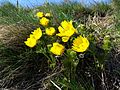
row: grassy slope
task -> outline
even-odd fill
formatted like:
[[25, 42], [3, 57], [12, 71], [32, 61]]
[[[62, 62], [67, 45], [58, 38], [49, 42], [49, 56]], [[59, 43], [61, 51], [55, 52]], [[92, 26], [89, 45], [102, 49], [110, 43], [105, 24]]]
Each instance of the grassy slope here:
[[[13, 37], [15, 36], [15, 39], [14, 39], [8, 43], [3, 46], [2, 44], [0, 47], [0, 67], [1, 72], [0, 74], [0, 78], [2, 81], [2, 83], [0, 83], [0, 87], [8, 87], [6, 88], [15, 87], [24, 89], [29, 87], [30, 85], [31, 87], [31, 89], [36, 87], [37, 88], [41, 88], [37, 86], [41, 86], [39, 80], [41, 80], [41, 78], [43, 78], [48, 74], [48, 70], [47, 63], [46, 59], [44, 55], [40, 55], [36, 54], [34, 49], [31, 50], [24, 45], [23, 42], [27, 36], [25, 35], [29, 35], [30, 31], [34, 29], [34, 28], [38, 26], [38, 20], [34, 16], [37, 11], [49, 12], [50, 11], [53, 15], [53, 21], [55, 25], [59, 25], [61, 21], [65, 19], [69, 20], [73, 19], [76, 22], [85, 24], [88, 20], [88, 18], [89, 16], [94, 17], [96, 14], [96, 16], [105, 17], [106, 15], [110, 16], [114, 13], [112, 12], [113, 8], [109, 5], [107, 5], [103, 3], [98, 4], [88, 8], [89, 7], [82, 6], [81, 4], [77, 3], [68, 3], [70, 4], [63, 3], [59, 5], [53, 4], [46, 4], [42, 6], [34, 8], [35, 9], [25, 9], [21, 7], [20, 8], [16, 8], [16, 7], [9, 3], [0, 7], [0, 25], [4, 25], [4, 27], [9, 26], [11, 27], [7, 30], [12, 29], [12, 35], [15, 34]], [[8, 34], [6, 31], [7, 35], [3, 38], [11, 37], [9, 31]], [[26, 33], [21, 33], [21, 32], [25, 32]], [[22, 34], [22, 37], [18, 37], [21, 36]], [[35, 87], [34, 85], [35, 83]]]

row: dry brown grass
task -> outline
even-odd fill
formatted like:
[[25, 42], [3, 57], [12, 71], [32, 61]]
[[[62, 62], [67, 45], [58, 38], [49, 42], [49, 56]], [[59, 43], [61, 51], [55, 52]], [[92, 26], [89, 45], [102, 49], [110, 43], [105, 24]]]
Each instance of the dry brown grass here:
[[32, 30], [31, 27], [27, 26], [26, 27], [21, 25], [0, 25], [0, 42], [5, 45], [12, 48], [18, 47], [17, 48], [22, 45], [25, 43], [23, 43], [27, 36], [27, 34], [28, 36], [31, 30]]

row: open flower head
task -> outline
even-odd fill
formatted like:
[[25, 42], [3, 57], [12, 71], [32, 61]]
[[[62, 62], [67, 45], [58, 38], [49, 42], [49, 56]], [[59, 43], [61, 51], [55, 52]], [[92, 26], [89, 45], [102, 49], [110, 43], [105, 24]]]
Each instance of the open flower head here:
[[46, 17], [50, 17], [52, 15], [50, 13], [46, 13], [45, 16]]
[[24, 42], [27, 46], [31, 48], [35, 46], [37, 42], [35, 38], [32, 36], [31, 37], [27, 39], [28, 40]]
[[89, 46], [89, 40], [88, 42], [87, 38], [80, 36], [76, 38], [73, 42], [73, 44], [72, 49], [77, 52], [82, 52], [86, 51]]
[[45, 18], [47, 17], [42, 17], [40, 20], [40, 24], [44, 26], [47, 26], [49, 22], [49, 19]]
[[56, 42], [54, 43], [53, 44], [53, 48], [52, 46], [50, 50], [53, 54], [57, 55], [61, 55], [64, 51], [64, 46], [63, 45]]
[[45, 33], [48, 35], [53, 35], [55, 32], [55, 28], [53, 27], [49, 27], [51, 28], [46, 28]]
[[36, 28], [38, 29], [34, 30], [34, 32], [32, 32], [33, 35], [36, 40], [40, 39], [42, 35], [42, 30], [40, 28]]
[[[56, 35], [60, 37], [62, 37], [62, 41], [65, 42], [67, 42], [71, 36], [75, 33], [77, 33], [77, 30], [73, 27], [72, 22], [73, 21], [68, 22], [64, 20], [65, 21], [61, 22], [61, 26], [58, 27], [59, 33], [57, 34]], [[65, 39], [66, 39], [66, 40], [65, 41]]]
[[69, 37], [73, 35], [74, 34], [74, 30], [70, 29], [67, 30], [62, 28], [63, 27], [59, 26], [58, 29], [60, 33], [56, 34], [57, 36], [62, 37]]
[[43, 12], [39, 12], [35, 15], [39, 18], [43, 17], [44, 13]]

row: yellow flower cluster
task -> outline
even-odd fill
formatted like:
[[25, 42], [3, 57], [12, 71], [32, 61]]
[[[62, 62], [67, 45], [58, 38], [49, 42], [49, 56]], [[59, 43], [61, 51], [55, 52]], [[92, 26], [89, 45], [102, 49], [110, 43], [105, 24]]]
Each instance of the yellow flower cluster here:
[[75, 33], [77, 33], [77, 30], [73, 27], [72, 22], [73, 21], [68, 22], [64, 20], [65, 21], [61, 22], [61, 26], [58, 27], [59, 33], [55, 35], [58, 35], [56, 36], [62, 37], [62, 41], [65, 42], [67, 42], [71, 36]]
[[[58, 32], [60, 32], [55, 35], [62, 38], [62, 42], [68, 42], [68, 41], [73, 34], [78, 33], [78, 32], [73, 26], [72, 21], [68, 21], [64, 20], [64, 22], [63, 20], [58, 28]], [[52, 15], [49, 13], [44, 14], [43, 12], [39, 12], [35, 15], [39, 18], [40, 18], [40, 24], [44, 26], [45, 31], [45, 35], [46, 33], [49, 37], [50, 36], [54, 35], [56, 31], [54, 27], [48, 27], [49, 22], [50, 20], [46, 17], [50, 17]], [[81, 35], [79, 36], [73, 40], [72, 50], [76, 51], [77, 52], [82, 52], [86, 51], [89, 46], [89, 42], [87, 38], [83, 37]], [[30, 33], [30, 38], [26, 39], [28, 40], [24, 42], [27, 46], [31, 47], [31, 48], [35, 46], [37, 42], [37, 40], [41, 38], [42, 34], [42, 30], [40, 28], [36, 28], [38, 29], [34, 30], [34, 33], [33, 31], [31, 35]], [[50, 53], [51, 52], [56, 55], [62, 55], [65, 49], [65, 47], [61, 44], [57, 43], [59, 42], [54, 42], [56, 43], [53, 43], [53, 45], [50, 49]]]
[[44, 26], [47, 26], [49, 22], [49, 19], [45, 17], [50, 17], [52, 15], [49, 13], [44, 14], [43, 12], [39, 12], [35, 15], [39, 18], [40, 18], [40, 24]]
[[[82, 52], [86, 51], [89, 46], [89, 40], [88, 42], [87, 38], [80, 36], [78, 36], [74, 41], [73, 39], [73, 43], [72, 50], [73, 50], [77, 52]], [[64, 51], [64, 46], [56, 42], [57, 43], [53, 43], [53, 46], [50, 51], [54, 54], [57, 55], [61, 55]]]
[[32, 48], [33, 47], [36, 45], [38, 39], [40, 39], [42, 35], [42, 30], [40, 28], [36, 28], [38, 29], [34, 30], [34, 33], [33, 31], [31, 35], [30, 33], [30, 37], [27, 39], [28, 40], [24, 42], [27, 46]]
[[[27, 45], [27, 46], [32, 48], [33, 47], [37, 44], [37, 40], [41, 38], [42, 34], [42, 30], [40, 28], [36, 28], [38, 29], [34, 30], [34, 32], [32, 32], [32, 35], [31, 33], [29, 39], [28, 37], [26, 41], [23, 42]], [[45, 17], [49, 17], [52, 15], [49, 13], [44, 14], [43, 12], [39, 12], [35, 15], [39, 18], [40, 18], [40, 24], [44, 26], [47, 26], [49, 22], [49, 21], [50, 20]], [[46, 31], [45, 31], [47, 35], [53, 35], [55, 32], [55, 28], [53, 27], [49, 27], [51, 28], [46, 28]]]

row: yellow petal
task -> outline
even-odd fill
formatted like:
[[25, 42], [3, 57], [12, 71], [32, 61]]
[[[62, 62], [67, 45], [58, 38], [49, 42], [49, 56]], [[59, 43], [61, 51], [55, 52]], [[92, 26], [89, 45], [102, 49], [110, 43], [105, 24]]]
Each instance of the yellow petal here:
[[64, 32], [64, 29], [60, 26], [59, 25], [58, 29], [60, 33]]
[[69, 23], [65, 20], [61, 22], [61, 26], [64, 28], [67, 28], [68, 24]]
[[65, 42], [67, 42], [68, 41], [70, 37], [62, 37], [62, 41]]
[[42, 30], [39, 28], [35, 29], [37, 30], [33, 30], [35, 31], [31, 33], [34, 34], [32, 36], [37, 40], [41, 38], [42, 34]]

